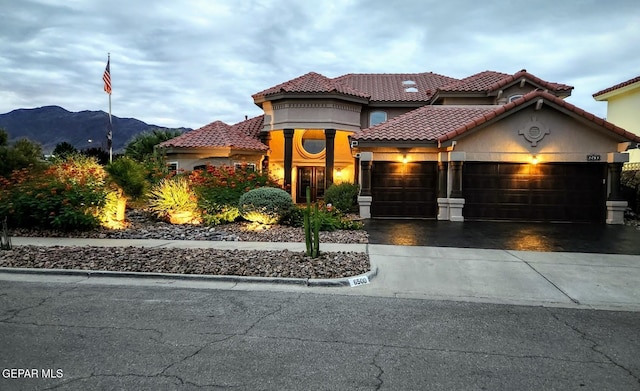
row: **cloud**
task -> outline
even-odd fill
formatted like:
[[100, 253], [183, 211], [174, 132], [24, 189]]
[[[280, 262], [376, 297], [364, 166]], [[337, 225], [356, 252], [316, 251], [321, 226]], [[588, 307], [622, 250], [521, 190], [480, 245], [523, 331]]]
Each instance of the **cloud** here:
[[404, 73], [429, 71], [460, 78], [488, 69], [512, 74], [523, 68], [544, 79], [576, 86], [569, 101], [602, 117], [607, 106], [592, 100], [591, 93], [638, 75], [640, 36], [640, 5], [634, 0], [535, 1], [477, 2], [472, 0], [434, 1], [410, 0], [392, 2], [385, 0], [353, 0], [306, 2], [294, 0], [218, 1], [203, 0], [142, 2], [85, 0], [49, 1], [23, 0], [5, 5], [0, 12], [0, 38], [4, 43], [0, 58], [0, 113], [19, 108], [57, 104], [73, 111], [107, 109], [107, 98], [102, 89], [102, 76], [108, 52], [112, 54], [113, 114], [159, 125], [198, 127], [218, 119], [230, 124], [260, 113], [250, 95], [313, 70], [332, 78], [347, 73]]

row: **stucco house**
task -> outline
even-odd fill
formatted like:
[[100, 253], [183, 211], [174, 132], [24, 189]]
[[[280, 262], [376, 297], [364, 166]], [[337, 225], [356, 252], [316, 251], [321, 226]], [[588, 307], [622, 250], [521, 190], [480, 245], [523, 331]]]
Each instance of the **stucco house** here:
[[472, 220], [575, 221], [622, 223], [626, 203], [619, 195], [620, 171], [628, 156], [623, 153], [632, 142], [640, 142], [640, 137], [574, 106], [563, 99], [571, 95], [572, 86], [545, 81], [524, 70], [512, 74], [484, 71], [460, 80], [430, 72], [407, 74], [348, 74], [333, 79], [312, 72], [256, 93], [251, 97], [265, 114], [232, 125], [216, 122], [163, 143], [169, 161], [186, 171], [207, 164], [250, 162], [279, 179], [297, 201], [302, 201], [304, 189], [309, 185], [315, 198], [321, 198], [329, 184], [346, 181], [359, 184], [361, 189], [358, 199], [361, 217], [428, 218], [456, 221]]
[[[596, 101], [607, 101], [607, 121], [615, 124], [637, 135], [640, 135], [640, 76], [638, 76], [595, 93], [593, 96]], [[640, 164], [640, 150], [637, 146], [628, 151], [630, 157], [629, 162]]]

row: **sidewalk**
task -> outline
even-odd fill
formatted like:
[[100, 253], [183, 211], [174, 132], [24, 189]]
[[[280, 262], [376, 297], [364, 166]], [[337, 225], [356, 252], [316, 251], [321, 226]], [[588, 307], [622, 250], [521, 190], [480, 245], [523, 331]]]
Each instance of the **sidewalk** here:
[[[640, 311], [640, 256], [559, 252], [540, 252], [440, 247], [378, 245], [370, 244], [335, 244], [325, 243], [322, 251], [346, 251], [369, 252], [372, 269], [370, 284], [353, 287], [343, 286], [327, 287], [317, 286], [283, 285], [281, 280], [260, 279], [261, 284], [254, 284], [251, 278], [231, 278], [194, 281], [183, 280], [172, 282], [172, 286], [224, 289], [269, 290], [298, 290], [317, 293], [358, 295], [530, 305]], [[201, 248], [252, 250], [281, 250], [304, 251], [304, 243], [228, 242], [214, 241], [129, 240], [45, 238], [29, 238], [13, 237], [13, 246], [30, 245], [46, 246], [61, 245], [122, 247], [127, 246]], [[93, 283], [158, 284], [150, 278], [143, 279], [104, 276], [91, 279]], [[38, 274], [26, 277], [22, 274], [0, 272], [0, 279], [31, 279], [54, 278], [51, 274]], [[64, 280], [61, 276], [56, 276], [56, 281]]]

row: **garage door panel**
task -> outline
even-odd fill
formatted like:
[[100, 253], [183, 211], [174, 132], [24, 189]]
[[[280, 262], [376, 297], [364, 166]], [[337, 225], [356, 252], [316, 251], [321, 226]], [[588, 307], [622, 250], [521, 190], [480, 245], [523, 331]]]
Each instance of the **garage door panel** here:
[[603, 221], [605, 216], [605, 194], [603, 180], [605, 174], [604, 165], [575, 163], [551, 164], [477, 163], [467, 162], [463, 167], [463, 194], [465, 201], [463, 212], [465, 219], [487, 219], [510, 220], [543, 221]]

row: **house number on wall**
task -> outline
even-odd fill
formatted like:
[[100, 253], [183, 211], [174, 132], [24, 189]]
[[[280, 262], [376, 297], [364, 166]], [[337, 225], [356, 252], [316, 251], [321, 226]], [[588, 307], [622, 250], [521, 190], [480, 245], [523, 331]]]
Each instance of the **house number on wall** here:
[[589, 161], [600, 161], [601, 159], [601, 155], [597, 154], [590, 154], [586, 156], [586, 160]]

